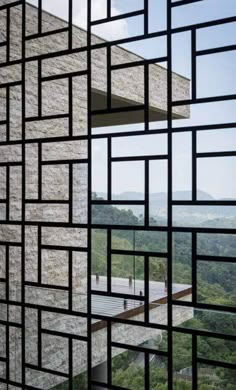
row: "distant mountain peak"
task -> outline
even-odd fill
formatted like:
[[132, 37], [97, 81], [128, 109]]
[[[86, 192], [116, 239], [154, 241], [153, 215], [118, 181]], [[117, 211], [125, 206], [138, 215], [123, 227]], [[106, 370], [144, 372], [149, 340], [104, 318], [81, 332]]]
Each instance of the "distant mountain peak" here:
[[[128, 192], [123, 192], [119, 194], [113, 194], [113, 196], [112, 196], [114, 200], [143, 200], [144, 198], [144, 194], [140, 192], [130, 191], [126, 191]], [[176, 200], [191, 200], [192, 196], [191, 191], [176, 191], [174, 192], [173, 193], [173, 199]], [[150, 193], [150, 200], [153, 201], [166, 201], [167, 195], [167, 193], [163, 192], [158, 192], [154, 193]], [[197, 194], [197, 199], [200, 200], [214, 200], [214, 199], [211, 195], [204, 191], [198, 189]], [[99, 197], [106, 198], [106, 194], [98, 191], [97, 196]]]

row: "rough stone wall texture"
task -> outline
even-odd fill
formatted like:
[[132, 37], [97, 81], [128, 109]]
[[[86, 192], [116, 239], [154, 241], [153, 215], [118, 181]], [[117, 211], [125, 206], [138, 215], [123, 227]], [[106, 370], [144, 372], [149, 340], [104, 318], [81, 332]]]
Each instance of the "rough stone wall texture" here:
[[[22, 6], [10, 8], [10, 36], [7, 30], [7, 10], [0, 9], [0, 73], [0, 271], [0, 321], [9, 324], [8, 328], [0, 324], [0, 358], [6, 358], [6, 328], [9, 332], [9, 357], [10, 361], [9, 380], [20, 383], [22, 379], [21, 363], [22, 321], [20, 305], [23, 299], [28, 306], [25, 310], [25, 360], [28, 365], [26, 369], [26, 385], [41, 385], [46, 389], [65, 379], [34, 369], [30, 365], [38, 366], [38, 324], [40, 315], [42, 329], [86, 336], [87, 318], [51, 313], [49, 308], [68, 309], [69, 304], [74, 311], [87, 312], [87, 229], [87, 192], [88, 170], [87, 140], [77, 138], [87, 136], [87, 50], [74, 54], [57, 56], [38, 61], [39, 55], [68, 50], [68, 33], [62, 32], [46, 37], [38, 37], [26, 40], [25, 45], [26, 62], [23, 70], [22, 60]], [[112, 94], [136, 103], [143, 103], [144, 93], [143, 69], [139, 67], [125, 71], [115, 71], [112, 77]], [[42, 335], [42, 367], [68, 373], [68, 338], [50, 334], [45, 331]], [[153, 64], [150, 68], [150, 105], [161, 111], [166, 112], [166, 69]], [[104, 94], [106, 90], [106, 53], [102, 50], [92, 50], [92, 89]], [[86, 369], [86, 342], [74, 339], [74, 375]], [[38, 16], [36, 8], [26, 5], [26, 37], [38, 33]], [[175, 74], [173, 78], [174, 96], [179, 99], [188, 97], [189, 81]], [[138, 61], [140, 57], [116, 47], [112, 51], [112, 63]], [[43, 32], [65, 27], [66, 23], [43, 12]], [[94, 365], [104, 360], [104, 351], [100, 347], [105, 333], [102, 329], [95, 338]], [[86, 32], [74, 27], [73, 33], [74, 47], [86, 47]], [[189, 116], [188, 107], [175, 107], [175, 115]], [[72, 78], [72, 96], [69, 95], [69, 79], [60, 75], [81, 72]], [[120, 325], [117, 329], [117, 339], [122, 339], [128, 330]], [[0, 375], [6, 375], [6, 364], [0, 360]], [[187, 311], [180, 315], [179, 321], [193, 314]], [[25, 286], [22, 289], [23, 255]], [[68, 281], [68, 269], [72, 273], [72, 280]], [[37, 305], [45, 306], [45, 310], [37, 310]], [[11, 2], [2, 0], [1, 5]], [[73, 108], [68, 116], [71, 102]], [[4, 384], [0, 384], [0, 388], [5, 389]], [[4, 299], [11, 303], [5, 305]], [[24, 85], [22, 78], [23, 73], [25, 78]], [[103, 42], [99, 37], [97, 43]], [[44, 288], [36, 286], [44, 284]]]

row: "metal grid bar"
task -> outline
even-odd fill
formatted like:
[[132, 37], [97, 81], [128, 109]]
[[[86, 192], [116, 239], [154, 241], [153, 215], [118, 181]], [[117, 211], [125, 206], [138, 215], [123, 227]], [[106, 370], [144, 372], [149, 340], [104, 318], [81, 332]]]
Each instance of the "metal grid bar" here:
[[[0, 245], [5, 247], [5, 277], [0, 278], [0, 284], [5, 283], [5, 297], [0, 299], [0, 304], [7, 306], [7, 317], [0, 322], [6, 328], [6, 354], [0, 359], [6, 366], [5, 378], [0, 377], [0, 383], [24, 389], [36, 389], [35, 382], [27, 383], [29, 370], [60, 378], [60, 382], [68, 380], [68, 388], [73, 389], [76, 382], [75, 369], [78, 357], [74, 353], [75, 340], [87, 345], [86, 364], [87, 387], [92, 389], [93, 385], [114, 389], [124, 388], [113, 383], [113, 347], [138, 352], [144, 356], [144, 389], [150, 389], [150, 354], [158, 355], [167, 359], [167, 385], [170, 390], [174, 388], [173, 364], [174, 344], [174, 333], [190, 335], [192, 339], [192, 389], [198, 389], [199, 363], [233, 370], [233, 363], [198, 357], [198, 338], [206, 336], [224, 340], [236, 341], [235, 336], [201, 329], [188, 329], [174, 324], [174, 310], [176, 306], [217, 312], [225, 315], [235, 313], [235, 308], [229, 305], [219, 305], [200, 302], [198, 296], [198, 261], [234, 263], [234, 259], [227, 255], [223, 256], [203, 255], [198, 253], [198, 233], [234, 235], [236, 230], [229, 228], [175, 226], [173, 206], [235, 206], [235, 200], [198, 200], [197, 186], [198, 174], [197, 163], [199, 159], [219, 157], [236, 157], [236, 151], [202, 152], [197, 151], [197, 132], [202, 131], [236, 127], [235, 123], [174, 127], [173, 116], [176, 107], [217, 102], [234, 101], [236, 94], [207, 97], [198, 97], [197, 60], [203, 56], [234, 51], [236, 44], [220, 47], [198, 50], [197, 37], [199, 29], [218, 26], [236, 21], [236, 16], [172, 28], [172, 14], [175, 9], [203, 1], [167, 0], [167, 29], [150, 33], [149, 24], [150, 5], [148, 0], [144, 1], [143, 9], [116, 15], [111, 12], [112, 2], [107, 0], [107, 17], [99, 20], [92, 21], [92, 1], [87, 0], [87, 19], [86, 46], [75, 47], [73, 19], [73, 0], [68, 0], [68, 26], [44, 32], [42, 0], [38, 0], [37, 21], [37, 31], [28, 33], [27, 28], [27, 4], [22, 0], [0, 5], [0, 11], [6, 12], [6, 42], [1, 42], [0, 47], [6, 47], [6, 61], [0, 64], [0, 69], [20, 65], [21, 78], [13, 81], [5, 79], [0, 85], [0, 91], [6, 91], [6, 117], [0, 120], [0, 125], [6, 126], [6, 138], [0, 141], [0, 147], [21, 146], [21, 161], [0, 161], [0, 167], [6, 168], [6, 197], [0, 200], [0, 205], [6, 205], [6, 217], [1, 220], [1, 226], [8, 229], [20, 228], [20, 240], [0, 238]], [[173, 134], [191, 132], [192, 159], [191, 200], [173, 200]], [[191, 36], [191, 97], [175, 101], [173, 97], [173, 34], [189, 32]], [[173, 232], [187, 233], [191, 235], [191, 258], [192, 298], [190, 302], [175, 296], [173, 265]], [[112, 192], [115, 178], [111, 165], [119, 162], [130, 163], [143, 161], [144, 171], [144, 200], [114, 200]], [[167, 225], [152, 226], [150, 220], [150, 163], [165, 160], [168, 168]], [[135, 257], [144, 257], [144, 295], [113, 291], [113, 256], [131, 256], [134, 262], [134, 279], [136, 270]], [[150, 89], [151, 67], [163, 62], [167, 62], [167, 128], [150, 130]], [[138, 67], [143, 67], [143, 104], [118, 106], [113, 105], [114, 93], [112, 71], [134, 70]], [[164, 36], [167, 43], [167, 56], [112, 64], [112, 49], [118, 45]], [[167, 264], [167, 291], [164, 298], [167, 309], [167, 324], [152, 323], [151, 318], [151, 304], [150, 269], [151, 257], [162, 258]], [[151, 134], [167, 134], [167, 152], [160, 155], [113, 156], [113, 141], [123, 137], [136, 137], [142, 135], [147, 137]], [[139, 345], [132, 346], [125, 342], [114, 342], [113, 336], [114, 327], [119, 325], [145, 327], [156, 330], [167, 331], [167, 351], [165, 352]], [[133, 249], [113, 249], [112, 233], [119, 231], [127, 232], [132, 229], [134, 235], [141, 231], [167, 233], [167, 250], [163, 252], [138, 249], [134, 245]], [[93, 42], [91, 27], [143, 15], [143, 34], [110, 41]], [[93, 206], [144, 206], [144, 220], [142, 225], [131, 225], [103, 222], [93, 223]], [[144, 129], [122, 132], [94, 134], [92, 121], [95, 116], [103, 117], [109, 114], [123, 115], [129, 113], [135, 116], [140, 110], [143, 114]], [[92, 140], [106, 140], [107, 150], [107, 200], [92, 199], [92, 180], [93, 170]], [[93, 264], [92, 241], [92, 229], [106, 230], [106, 260], [107, 270], [106, 291], [99, 291], [92, 286]], [[94, 91], [91, 50], [106, 50], [106, 108], [94, 108], [92, 96]], [[45, 182], [44, 169], [57, 169], [63, 166], [68, 168], [68, 196], [63, 199], [43, 198], [44, 190], [50, 188], [51, 182]], [[95, 359], [92, 344], [92, 337], [100, 326], [106, 333], [107, 376], [106, 381], [94, 380], [92, 374]], [[44, 61], [53, 59], [57, 61], [59, 57], [86, 53], [87, 66], [85, 70], [71, 71], [66, 69], [66, 73], [44, 75]], [[44, 88], [51, 83], [61, 83], [68, 81], [65, 95], [69, 107], [62, 113], [48, 112], [44, 100]], [[45, 281], [45, 253], [49, 254], [55, 251], [59, 257], [66, 253], [68, 257], [68, 267], [66, 271], [67, 284], [60, 284], [56, 279], [51, 282]], [[67, 342], [68, 369], [64, 371], [53, 366], [53, 361], [46, 363], [44, 344], [46, 336], [57, 337], [58, 343]], [[58, 315], [86, 320], [86, 333], [81, 335], [45, 327], [44, 314]], [[76, 192], [74, 176], [77, 168], [82, 166], [88, 169], [86, 193], [87, 214], [85, 220], [77, 220], [74, 201]], [[87, 256], [87, 266], [86, 291], [80, 298], [86, 297], [86, 307], [75, 308], [74, 294], [76, 254]], [[68, 120], [68, 135], [27, 137], [27, 126], [39, 121], [41, 125], [54, 120]], [[85, 132], [77, 133], [74, 79], [84, 77], [86, 81], [86, 98], [87, 102]], [[53, 46], [48, 54], [29, 54], [27, 45], [39, 39], [59, 38], [60, 34], [66, 34], [69, 46], [60, 50]], [[21, 331], [21, 379], [12, 380], [10, 360], [11, 352], [11, 328]], [[12, 89], [21, 86], [21, 140], [12, 138], [11, 119]], [[26, 65], [37, 64], [37, 112], [28, 114]], [[12, 170], [15, 166], [22, 169], [21, 184], [21, 217], [12, 218], [11, 210]], [[53, 147], [71, 141], [86, 141], [87, 157], [74, 158], [74, 151], [60, 158], [59, 153], [46, 158], [45, 149], [49, 155]], [[76, 242], [71, 244], [68, 235], [66, 245], [57, 241], [57, 233], [49, 242], [45, 230], [50, 229], [85, 229], [86, 242], [80, 245], [78, 236]], [[45, 220], [29, 219], [29, 207], [40, 206], [45, 214], [47, 205], [58, 206], [63, 214], [63, 207], [67, 207], [67, 219], [56, 221], [50, 220], [54, 212]], [[20, 10], [22, 23], [21, 36], [21, 58], [16, 59], [12, 48], [10, 24], [14, 9]], [[20, 299], [13, 299], [11, 293], [11, 248], [20, 249]], [[27, 352], [27, 329], [28, 313], [37, 313], [36, 349], [37, 362], [29, 362]], [[37, 145], [37, 195], [27, 196], [28, 188], [26, 184], [30, 174], [27, 157], [28, 149]], [[134, 309], [143, 305], [144, 320], [114, 314], [117, 307], [116, 300], [109, 306], [109, 299], [121, 299], [125, 306], [131, 299]], [[27, 280], [28, 264], [28, 228], [35, 232], [37, 272], [32, 269], [33, 280]], [[55, 301], [29, 302], [28, 287], [33, 295], [39, 290], [47, 294], [49, 290], [54, 296]], [[94, 312], [93, 303], [94, 298], [108, 305], [107, 312], [101, 314]], [[9, 310], [13, 306], [20, 309], [20, 322], [12, 321]], [[62, 306], [56, 306], [56, 293], [67, 294]]]

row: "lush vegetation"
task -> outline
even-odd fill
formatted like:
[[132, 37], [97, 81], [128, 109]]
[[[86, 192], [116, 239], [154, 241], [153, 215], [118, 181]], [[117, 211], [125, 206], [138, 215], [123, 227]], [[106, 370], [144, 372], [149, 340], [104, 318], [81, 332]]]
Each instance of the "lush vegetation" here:
[[[198, 261], [197, 272], [197, 298], [199, 302], [230, 306], [235, 305], [236, 300], [235, 285], [236, 280], [235, 263], [227, 263]], [[112, 364], [113, 370], [112, 376], [114, 385], [134, 390], [144, 390], [144, 365], [140, 363], [140, 354], [131, 351], [127, 351], [113, 358]], [[132, 231], [113, 230], [112, 235], [112, 248], [129, 250], [136, 249], [147, 251], [167, 253], [167, 238], [164, 232], [154, 233], [141, 231], [136, 234]], [[191, 373], [186, 375], [185, 369], [191, 368], [192, 360], [192, 342], [191, 335], [177, 332], [173, 336], [173, 346], [174, 390], [191, 390]], [[191, 284], [191, 256], [192, 250], [190, 233], [174, 233], [173, 238], [173, 282]], [[236, 320], [232, 315], [218, 312], [200, 311], [195, 310], [194, 318], [181, 325], [185, 328], [194, 328], [229, 334], [235, 334]], [[234, 370], [198, 365], [198, 390], [235, 390], [236, 374]], [[199, 234], [197, 242], [197, 252], [202, 255], [221, 256], [236, 256], [236, 244], [235, 239], [232, 235], [206, 234]], [[223, 361], [236, 364], [236, 348], [232, 342], [215, 338], [205, 337], [198, 337], [198, 352], [199, 356], [213, 360]], [[112, 277], [126, 277], [130, 276], [140, 279], [144, 279], [144, 260], [143, 256], [113, 255], [112, 260]], [[92, 272], [101, 275], [106, 275], [107, 267], [107, 259], [106, 255], [107, 241], [106, 230], [96, 229], [92, 233]], [[95, 205], [93, 212], [93, 221], [108, 223], [120, 221], [124, 224], [140, 225], [140, 219], [130, 211], [120, 210], [113, 207], [108, 207], [104, 210]], [[159, 357], [150, 363], [150, 390], [162, 390], [167, 389], [167, 362], [165, 358]], [[166, 258], [151, 257], [150, 262], [149, 280], [163, 281], [167, 278]], [[160, 340], [155, 341], [157, 349], [167, 350], [167, 338], [164, 334], [160, 345]], [[82, 382], [79, 389], [85, 389], [86, 385]], [[59, 385], [57, 389], [66, 389], [65, 385]]]

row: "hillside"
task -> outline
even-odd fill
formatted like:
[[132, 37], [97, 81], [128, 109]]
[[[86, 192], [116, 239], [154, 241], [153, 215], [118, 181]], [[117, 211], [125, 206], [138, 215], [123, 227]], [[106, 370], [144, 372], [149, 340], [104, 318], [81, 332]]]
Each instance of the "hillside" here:
[[[235, 306], [236, 298], [235, 288], [236, 277], [234, 257], [236, 256], [236, 243], [235, 236], [218, 234], [198, 234], [198, 255], [227, 256], [232, 257], [232, 263], [226, 263], [198, 261], [197, 274], [197, 296], [198, 302], [219, 305]], [[128, 350], [112, 359], [112, 380], [114, 385], [133, 390], [144, 390], [144, 371], [142, 363], [142, 355]], [[137, 248], [143, 251], [148, 251], [166, 252], [167, 248], [166, 236], [161, 232], [155, 233], [140, 231], [135, 235], [133, 231], [112, 230], [112, 248], [131, 250]], [[192, 342], [191, 335], [180, 333], [173, 333], [173, 356], [174, 390], [192, 390], [191, 375], [186, 379], [181, 370], [191, 370], [192, 360]], [[187, 233], [173, 233], [173, 282], [191, 284], [191, 235]], [[235, 334], [236, 324], [235, 316], [217, 312], [195, 310], [194, 318], [182, 324], [182, 328], [191, 328], [202, 329], [229, 334]], [[235, 390], [236, 373], [226, 368], [206, 367], [199, 365], [198, 370], [198, 390]], [[198, 337], [198, 350], [199, 356], [214, 360], [236, 363], [236, 343], [211, 337]], [[115, 255], [112, 259], [112, 276], [128, 278], [130, 276], [140, 279], [144, 279], [144, 267], [143, 258], [139, 256]], [[92, 234], [92, 274], [107, 275], [107, 251], [106, 231], [102, 229], [93, 229]], [[93, 221], [115, 221], [124, 220], [127, 225], [139, 223], [139, 218], [129, 210], [128, 211], [109, 206], [106, 210], [96, 205], [93, 210]], [[159, 357], [150, 361], [150, 390], [167, 390], [167, 362], [165, 358]], [[153, 257], [149, 259], [150, 276], [150, 280], [163, 281], [163, 268], [166, 274], [166, 259]], [[86, 378], [86, 372], [74, 378], [74, 388], [87, 389]], [[167, 350], [167, 335], [164, 331], [162, 338], [152, 340], [156, 349]], [[55, 387], [55, 390], [62, 390], [69, 389], [69, 384], [66, 382]], [[222, 218], [221, 223], [228, 225], [228, 220]], [[211, 221], [214, 227], [214, 220]]]
[[[212, 205], [206, 206], [174, 206], [173, 211], [173, 222], [181, 226], [192, 226], [194, 217], [194, 224], [198, 226], [202, 224], [207, 225], [205, 224], [211, 225], [211, 221], [218, 219], [223, 219], [227, 218], [227, 223], [233, 226], [231, 227], [236, 229], [236, 207], [232, 206], [216, 206]], [[154, 219], [156, 225], [166, 225], [167, 221], [167, 194], [163, 192], [158, 193], [151, 193], [149, 200], [150, 217]], [[142, 192], [126, 192], [119, 194], [112, 194], [112, 200], [127, 200], [127, 202], [133, 200], [144, 200]], [[173, 200], [191, 200], [191, 191], [178, 191], [173, 193]], [[143, 206], [117, 206], [117, 209], [122, 209], [126, 210], [131, 209], [133, 213], [138, 218], [143, 212], [141, 208]], [[197, 200], [213, 201], [215, 200], [212, 196], [205, 192], [197, 190]], [[106, 199], [106, 193], [96, 193], [96, 197]]]

